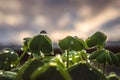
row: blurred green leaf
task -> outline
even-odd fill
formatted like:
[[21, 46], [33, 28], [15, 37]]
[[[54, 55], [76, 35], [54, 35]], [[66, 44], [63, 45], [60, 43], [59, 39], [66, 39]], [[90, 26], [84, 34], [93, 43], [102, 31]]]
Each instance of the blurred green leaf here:
[[109, 52], [109, 53], [112, 59], [114, 65], [116, 66], [120, 66], [120, 62], [118, 58], [115, 54], [116, 53], [114, 53], [110, 51]]
[[71, 76], [73, 80], [107, 80], [103, 74], [96, 69], [91, 66], [87, 63], [81, 63], [74, 65], [67, 69], [69, 70], [67, 70]]
[[107, 80], [120, 80], [120, 77], [118, 76], [113, 72], [111, 72], [107, 78], [109, 79]]
[[120, 53], [117, 53], [116, 55], [118, 58], [120, 63]]
[[16, 80], [16, 77], [17, 73], [9, 71], [4, 71], [0, 70], [0, 80]]
[[[32, 75], [32, 77], [31, 75], [32, 80], [57, 80], [55, 79], [60, 80], [71, 80], [71, 78], [67, 72], [60, 66], [55, 63], [52, 62], [52, 63], [47, 64], [42, 67], [38, 68]], [[51, 73], [52, 73], [52, 74], [51, 75]]]
[[25, 63], [20, 69], [18, 73], [18, 77], [24, 80], [30, 80], [30, 78], [33, 72], [39, 67], [43, 66], [44, 64], [45, 63], [41, 60], [37, 59], [32, 59], [34, 60], [31, 60]]
[[100, 54], [105, 52], [105, 50], [98, 50], [93, 52], [92, 52], [89, 57], [90, 60], [95, 59], [96, 59], [96, 57], [100, 55]]

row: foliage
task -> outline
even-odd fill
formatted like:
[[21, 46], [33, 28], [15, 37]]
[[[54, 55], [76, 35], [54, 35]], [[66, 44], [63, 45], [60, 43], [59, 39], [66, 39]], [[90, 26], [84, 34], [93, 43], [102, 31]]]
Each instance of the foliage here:
[[[111, 65], [119, 67], [120, 65], [120, 53], [116, 54], [106, 49], [105, 50], [105, 45], [107, 37], [104, 33], [98, 31], [91, 36], [89, 37], [85, 40], [82, 39], [77, 37], [68, 36], [58, 42], [58, 45], [62, 52], [61, 56], [60, 54], [55, 55], [53, 51], [52, 41], [51, 40], [47, 35], [46, 31], [41, 31], [39, 35], [36, 35], [31, 38], [24, 38], [23, 44], [22, 49], [23, 47], [23, 51], [22, 55], [18, 56], [18, 54], [14, 51], [8, 48], [0, 51], [0, 80], [105, 80], [109, 79], [110, 80], [114, 80], [106, 74], [106, 65]], [[29, 56], [28, 60], [26, 61], [22, 64], [20, 63], [26, 54], [30, 55]], [[90, 54], [85, 50], [91, 48], [95, 48], [97, 49]]]

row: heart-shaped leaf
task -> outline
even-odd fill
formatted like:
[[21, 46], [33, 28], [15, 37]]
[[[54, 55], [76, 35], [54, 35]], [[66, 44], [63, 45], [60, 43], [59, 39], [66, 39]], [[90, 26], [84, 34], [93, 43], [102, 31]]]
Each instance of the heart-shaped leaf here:
[[60, 42], [58, 44], [62, 50], [68, 50], [68, 49], [76, 51], [82, 51], [80, 50], [84, 49], [84, 41], [82, 39], [71, 37], [73, 36], [68, 36], [62, 40], [60, 40]]
[[58, 44], [61, 49], [64, 50], [70, 49], [71, 45], [73, 44], [72, 37], [71, 36], [67, 36], [67, 37], [61, 40], [60, 40]]
[[99, 45], [104, 45], [105, 42], [107, 38], [107, 36], [101, 32], [100, 33], [99, 31], [95, 33], [90, 37], [86, 40], [86, 43], [88, 47], [93, 47]]
[[52, 52], [52, 43], [49, 37], [45, 35], [36, 35], [38, 36], [34, 36], [29, 42], [29, 46], [28, 44], [29, 50], [33, 53], [40, 53], [40, 51], [43, 53], [47, 54], [51, 52]]

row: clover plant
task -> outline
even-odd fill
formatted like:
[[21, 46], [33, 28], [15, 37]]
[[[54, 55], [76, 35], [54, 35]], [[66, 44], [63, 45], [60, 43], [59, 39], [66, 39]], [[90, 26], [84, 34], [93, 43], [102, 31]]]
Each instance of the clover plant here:
[[[105, 50], [104, 44], [105, 46], [106, 38], [107, 38], [106, 35], [100, 32], [97, 32], [94, 34], [86, 40], [86, 44], [91, 47], [95, 46], [97, 49], [96, 51], [92, 52], [92, 53], [89, 57], [90, 60], [95, 61], [101, 64], [103, 64], [103, 74], [105, 74], [106, 63], [110, 64], [111, 65], [120, 66], [120, 64], [119, 60], [116, 55], [112, 52], [106, 49]], [[94, 41], [96, 42], [91, 42]]]
[[69, 55], [70, 51], [73, 51], [71, 50], [76, 51], [80, 51], [84, 49], [85, 48], [84, 45], [84, 41], [81, 39], [77, 37], [68, 36], [62, 40], [60, 40], [60, 42], [58, 44], [62, 50], [65, 50], [67, 54], [67, 61], [66, 59], [67, 63], [66, 61], [66, 67], [69, 67]]
[[[20, 55], [13, 50], [7, 48], [0, 51], [0, 80], [119, 80], [119, 79], [118, 75], [116, 79], [113, 79], [113, 75], [112, 77], [107, 75], [106, 70], [106, 65], [120, 67], [120, 53], [116, 53], [116, 54], [106, 49], [105, 50], [106, 39], [107, 41], [107, 36], [103, 33], [99, 31], [95, 33], [89, 37], [85, 40], [76, 36], [75, 37], [71, 36], [67, 36], [59, 41], [58, 44], [59, 48], [62, 52], [62, 54], [59, 54], [59, 53], [55, 55], [53, 50], [52, 41], [47, 35], [47, 31], [43, 30], [39, 34], [29, 38], [25, 38], [23, 39], [22, 50], [23, 53]], [[96, 48], [96, 50], [90, 53], [89, 53], [86, 51], [92, 48]], [[25, 57], [26, 54], [28, 54], [28, 58], [27, 61], [22, 62]], [[95, 65], [97, 64], [98, 66]]]

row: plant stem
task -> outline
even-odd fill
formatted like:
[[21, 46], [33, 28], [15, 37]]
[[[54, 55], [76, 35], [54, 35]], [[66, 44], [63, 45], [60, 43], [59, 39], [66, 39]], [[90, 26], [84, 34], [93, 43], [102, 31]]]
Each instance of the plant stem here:
[[24, 51], [23, 52], [19, 59], [16, 61], [15, 66], [16, 66], [20, 63], [21, 59], [25, 56], [26, 52], [26, 50]]
[[98, 69], [100, 69], [100, 64], [98, 62]]
[[67, 61], [66, 66], [68, 69], [69, 65], [69, 50], [67, 50]]
[[103, 67], [103, 73], [105, 76], [106, 70], [106, 62], [104, 62]]
[[30, 58], [33, 56], [29, 55], [28, 60], [28, 61], [32, 59]]

